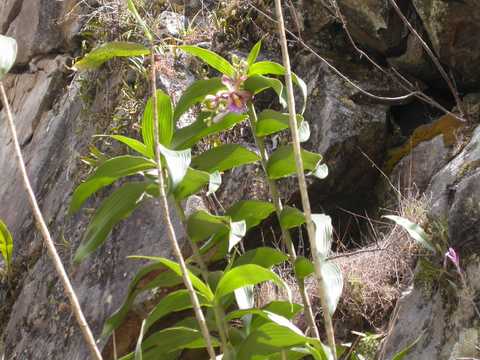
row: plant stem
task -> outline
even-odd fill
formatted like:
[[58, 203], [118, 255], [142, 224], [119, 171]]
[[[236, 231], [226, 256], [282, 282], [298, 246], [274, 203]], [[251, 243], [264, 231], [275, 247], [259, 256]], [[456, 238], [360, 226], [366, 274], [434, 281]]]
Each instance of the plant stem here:
[[83, 313], [78, 299], [59, 255], [57, 251], [53, 240], [44, 219], [40, 209], [35, 195], [29, 180], [19, 142], [12, 114], [9, 105], [7, 96], [2, 82], [0, 82], [0, 89], [3, 105], [6, 110], [7, 116], [7, 120], [13, 140], [15, 153], [22, 178], [24, 187], [27, 193], [28, 197], [37, 226], [43, 237], [49, 255], [54, 265], [56, 271], [64, 287], [65, 293], [69, 299], [72, 310], [93, 358], [97, 360], [102, 360], [102, 356], [97, 346], [92, 332]]
[[[295, 248], [289, 230], [284, 228], [281, 224], [280, 219], [280, 215], [283, 209], [282, 201], [275, 181], [270, 179], [266, 169], [269, 156], [268, 155], [263, 138], [256, 136], [257, 115], [253, 103], [249, 101], [248, 110], [252, 131], [256, 145], [260, 152], [262, 167], [269, 186], [270, 193], [276, 210], [276, 215], [281, 227], [282, 237], [284, 244], [288, 251], [290, 261], [294, 269], [297, 257]], [[296, 279], [301, 296], [308, 325], [313, 336], [319, 339], [319, 334], [309, 296], [305, 288], [304, 280], [299, 277], [295, 274]]]
[[285, 80], [287, 92], [287, 98], [289, 113], [289, 121], [292, 137], [295, 161], [303, 209], [306, 220], [307, 229], [314, 266], [317, 279], [319, 296], [323, 312], [325, 330], [327, 335], [328, 343], [331, 349], [333, 355], [333, 359], [336, 360], [336, 350], [332, 318], [328, 310], [325, 283], [321, 270], [321, 263], [319, 259], [315, 239], [315, 228], [312, 217], [302, 158], [296, 116], [295, 101], [293, 93], [293, 88], [291, 68], [282, 9], [281, 0], [275, 0], [275, 5], [279, 29], [280, 42], [285, 73]]
[[183, 257], [171, 219], [168, 201], [165, 189], [165, 181], [163, 173], [161, 157], [160, 151], [158, 117], [158, 103], [156, 83], [156, 71], [154, 49], [152, 45], [151, 52], [151, 87], [153, 103], [154, 123], [154, 132], [155, 158], [157, 166], [158, 176], [158, 182], [160, 197], [162, 215], [167, 226], [167, 232], [173, 251], [181, 270], [184, 284], [189, 294], [191, 301], [200, 330], [205, 341], [206, 347], [211, 360], [215, 360], [216, 356], [212, 343], [211, 337], [198, 298], [188, 274], [188, 270]]
[[[221, 305], [215, 301], [213, 306], [215, 319], [219, 334], [222, 346], [222, 351], [226, 359], [228, 359], [227, 353], [229, 352], [229, 341], [228, 336], [227, 325], [225, 321], [225, 313]], [[208, 273], [208, 268], [205, 263], [201, 255], [197, 244], [189, 238], [189, 242], [192, 249], [193, 256], [199, 267], [202, 278], [207, 285], [209, 278]], [[178, 201], [175, 201], [177, 211], [184, 226], [186, 229], [186, 221], [187, 219], [184, 211], [181, 205]]]

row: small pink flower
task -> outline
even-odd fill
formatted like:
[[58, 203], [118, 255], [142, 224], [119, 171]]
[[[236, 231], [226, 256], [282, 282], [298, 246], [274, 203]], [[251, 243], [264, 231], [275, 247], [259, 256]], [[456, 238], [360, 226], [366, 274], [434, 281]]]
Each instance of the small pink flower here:
[[455, 266], [460, 273], [460, 260], [459, 256], [454, 249], [450, 247], [446, 253], [445, 252], [444, 262], [444, 266], [446, 269], [447, 263], [447, 261], [450, 260]]

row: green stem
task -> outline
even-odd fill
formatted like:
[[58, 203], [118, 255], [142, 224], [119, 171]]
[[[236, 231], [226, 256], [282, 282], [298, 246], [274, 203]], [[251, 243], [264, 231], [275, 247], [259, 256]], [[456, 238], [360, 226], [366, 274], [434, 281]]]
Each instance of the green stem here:
[[[229, 352], [228, 326], [225, 320], [225, 313], [222, 306], [215, 301], [213, 305], [214, 311], [215, 321], [218, 329], [221, 342], [222, 346], [222, 351], [226, 359], [228, 359], [227, 353]], [[192, 250], [193, 256], [196, 262], [200, 269], [200, 272], [204, 282], [208, 284], [208, 268], [205, 263], [201, 255], [197, 244], [188, 237], [190, 246]], [[182, 222], [185, 228], [187, 219], [184, 210], [179, 201], [176, 200], [175, 203], [177, 211]]]
[[[248, 109], [252, 132], [255, 140], [256, 145], [260, 152], [262, 167], [269, 186], [270, 194], [272, 198], [276, 211], [277, 218], [280, 224], [282, 233], [282, 237], [284, 244], [287, 249], [292, 267], [295, 268], [294, 265], [297, 258], [296, 251], [289, 230], [284, 228], [281, 224], [280, 219], [280, 215], [283, 209], [282, 201], [275, 181], [269, 178], [266, 168], [269, 156], [268, 155], [263, 138], [256, 136], [256, 125], [258, 120], [255, 108], [252, 102], [249, 102]], [[319, 334], [309, 296], [305, 288], [304, 280], [295, 274], [296, 279], [301, 296], [308, 325], [310, 329], [312, 336], [319, 338]]]
[[161, 209], [163, 210], [161, 214], [167, 226], [167, 232], [172, 248], [174, 254], [180, 267], [184, 284], [189, 294], [192, 305], [200, 330], [205, 341], [206, 347], [211, 360], [216, 360], [216, 354], [212, 344], [212, 339], [196, 293], [190, 278], [188, 275], [188, 270], [180, 248], [174, 228], [171, 219], [169, 206], [165, 188], [165, 182], [160, 151], [158, 116], [156, 78], [156, 71], [154, 55], [154, 47], [152, 44], [151, 51], [151, 87], [153, 103], [154, 123], [154, 132], [155, 158], [157, 166], [158, 176], [158, 182], [160, 197]]
[[303, 210], [305, 216], [310, 245], [318, 288], [319, 297], [323, 311], [324, 325], [329, 345], [332, 351], [333, 360], [337, 360], [334, 332], [332, 318], [328, 310], [327, 293], [325, 282], [321, 270], [321, 261], [317, 255], [317, 248], [315, 240], [315, 226], [312, 220], [312, 216], [305, 176], [296, 117], [295, 101], [293, 93], [293, 88], [291, 68], [282, 9], [281, 0], [275, 0], [275, 5], [279, 28], [278, 29], [282, 53], [283, 63], [285, 70], [285, 80], [287, 92], [287, 100], [289, 112], [289, 122], [292, 138], [296, 169]]

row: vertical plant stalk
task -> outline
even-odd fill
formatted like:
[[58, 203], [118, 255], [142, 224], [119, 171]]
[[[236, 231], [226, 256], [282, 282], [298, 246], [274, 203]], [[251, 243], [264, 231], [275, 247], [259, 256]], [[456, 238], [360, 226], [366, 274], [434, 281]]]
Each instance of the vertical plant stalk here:
[[165, 190], [165, 180], [163, 174], [160, 150], [159, 135], [157, 97], [156, 72], [154, 48], [152, 45], [151, 52], [151, 87], [153, 103], [154, 121], [154, 133], [155, 157], [158, 173], [158, 182], [160, 197], [162, 216], [167, 226], [167, 232], [173, 251], [181, 270], [184, 283], [189, 294], [191, 301], [200, 330], [205, 341], [207, 350], [211, 360], [215, 360], [216, 356], [207, 324], [199, 302], [198, 298], [188, 274], [188, 270], [183, 257], [171, 219], [167, 196]]
[[[282, 201], [275, 181], [270, 179], [267, 172], [268, 152], [267, 152], [263, 138], [256, 136], [256, 126], [258, 119], [253, 103], [249, 101], [248, 106], [248, 112], [252, 130], [256, 145], [260, 152], [262, 167], [269, 186], [270, 193], [275, 207], [277, 219], [279, 221], [282, 233], [282, 238], [289, 255], [289, 259], [293, 267], [293, 269], [297, 258], [296, 251], [292, 241], [290, 231], [282, 226], [280, 220], [280, 215], [283, 209]], [[307, 322], [312, 335], [318, 339], [320, 338], [309, 296], [306, 290], [304, 280], [298, 277], [295, 272], [296, 281], [301, 295]]]
[[56, 271], [63, 285], [65, 293], [69, 299], [72, 310], [92, 356], [96, 360], [102, 360], [102, 355], [96, 344], [93, 334], [89, 326], [83, 313], [78, 299], [59, 255], [57, 251], [53, 240], [44, 219], [40, 209], [35, 195], [29, 180], [25, 164], [19, 143], [17, 134], [12, 114], [9, 105], [7, 96], [2, 82], [0, 82], [0, 89], [2, 102], [7, 114], [7, 120], [13, 140], [15, 153], [22, 178], [24, 187], [28, 197], [37, 226], [42, 235], [49, 255], [54, 265]]
[[[222, 351], [226, 359], [228, 359], [229, 347], [229, 343], [227, 325], [225, 321], [225, 313], [221, 305], [215, 302], [213, 306], [215, 319], [222, 346]], [[203, 259], [200, 253], [200, 251], [196, 243], [194, 242], [188, 237], [190, 246], [194, 257], [200, 270], [201, 276], [205, 283], [208, 283], [208, 268]], [[184, 211], [179, 201], [175, 201], [177, 211], [185, 228], [187, 219]]]
[[275, 5], [279, 29], [280, 43], [282, 51], [283, 64], [285, 69], [285, 80], [287, 92], [287, 99], [289, 111], [289, 124], [291, 130], [296, 169], [299, 183], [302, 205], [306, 221], [307, 229], [318, 286], [319, 297], [323, 311], [324, 324], [329, 346], [330, 346], [334, 360], [337, 358], [336, 353], [335, 340], [332, 319], [328, 309], [326, 288], [321, 269], [321, 264], [320, 260], [317, 256], [318, 252], [315, 240], [315, 226], [312, 220], [312, 216], [302, 158], [296, 116], [295, 101], [293, 93], [293, 88], [291, 68], [285, 29], [281, 0], [275, 0]]

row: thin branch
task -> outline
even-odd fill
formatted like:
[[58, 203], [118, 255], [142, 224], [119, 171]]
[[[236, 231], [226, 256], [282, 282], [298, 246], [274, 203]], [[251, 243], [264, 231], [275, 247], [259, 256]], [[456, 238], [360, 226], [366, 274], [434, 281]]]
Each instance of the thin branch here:
[[158, 109], [157, 105], [158, 103], [156, 83], [156, 72], [154, 48], [152, 45], [151, 54], [151, 87], [153, 103], [154, 123], [154, 132], [155, 158], [157, 166], [158, 176], [158, 182], [160, 197], [162, 216], [167, 226], [167, 232], [172, 248], [174, 254], [180, 267], [185, 286], [189, 294], [190, 298], [200, 330], [204, 339], [209, 356], [211, 360], [215, 360], [216, 356], [209, 330], [196, 293], [193, 287], [177, 238], [171, 219], [169, 206], [165, 188], [165, 181], [163, 173], [159, 139]]
[[9, 105], [8, 99], [2, 82], [0, 82], [0, 89], [3, 105], [6, 110], [8, 126], [9, 126], [14, 145], [14, 150], [20, 170], [25, 190], [27, 194], [38, 229], [41, 233], [49, 255], [54, 265], [56, 271], [64, 287], [64, 291], [68, 298], [74, 315], [93, 358], [97, 360], [102, 360], [102, 355], [95, 342], [93, 334], [82, 311], [80, 304], [60, 257], [57, 251], [53, 240], [44, 219], [33, 190], [30, 183], [18, 138], [12, 114]]
[[305, 177], [300, 145], [299, 134], [297, 125], [295, 103], [293, 88], [291, 68], [283, 16], [282, 6], [280, 0], [275, 0], [275, 5], [279, 28], [280, 44], [282, 51], [283, 62], [285, 69], [285, 80], [287, 91], [287, 97], [289, 113], [289, 122], [292, 138], [296, 169], [297, 173], [303, 209], [305, 217], [315, 271], [321, 305], [323, 309], [324, 324], [329, 345], [331, 349], [334, 360], [337, 360], [335, 341], [332, 318], [328, 310], [327, 293], [324, 279], [321, 270], [321, 265], [320, 260], [317, 255], [317, 248], [315, 240], [315, 226], [312, 220], [312, 216]]

